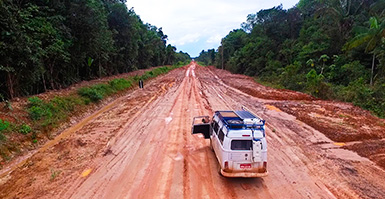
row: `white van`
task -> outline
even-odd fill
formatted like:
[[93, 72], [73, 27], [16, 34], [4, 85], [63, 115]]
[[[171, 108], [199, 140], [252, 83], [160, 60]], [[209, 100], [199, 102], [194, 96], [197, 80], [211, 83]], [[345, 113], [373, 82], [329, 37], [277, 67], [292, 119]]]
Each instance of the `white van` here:
[[265, 136], [265, 121], [249, 112], [249, 111], [242, 110], [240, 111], [216, 111], [210, 122], [209, 116], [203, 116], [195, 117], [193, 121], [192, 132], [193, 134], [202, 133], [206, 139], [210, 139], [210, 143], [220, 165], [220, 173], [226, 177], [262, 177], [267, 176], [267, 144]]

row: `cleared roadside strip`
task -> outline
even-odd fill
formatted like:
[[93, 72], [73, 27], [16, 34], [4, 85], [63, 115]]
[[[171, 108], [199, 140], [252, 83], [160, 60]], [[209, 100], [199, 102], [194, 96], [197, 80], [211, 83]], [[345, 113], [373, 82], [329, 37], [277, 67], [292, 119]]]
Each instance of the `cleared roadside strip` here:
[[[35, 154], [43, 152], [55, 145], [69, 136], [73, 133], [77, 131], [89, 122], [104, 113], [108, 111], [116, 105], [120, 103], [124, 99], [126, 99], [127, 95], [118, 98], [114, 100], [89, 116], [83, 119], [75, 125], [70, 127], [63, 131], [57, 136], [54, 139], [47, 142], [38, 149], [30, 152], [30, 154], [26, 155], [16, 162], [7, 167], [0, 171], [0, 182], [3, 178], [7, 181], [8, 178], [6, 176], [13, 172], [15, 169], [23, 167]], [[162, 88], [162, 92], [156, 94], [147, 101], [145, 105], [142, 106], [141, 110], [154, 100], [157, 97], [166, 91], [166, 89]], [[90, 169], [83, 171], [82, 176], [84, 177], [89, 175], [93, 171]], [[141, 112], [140, 110], [134, 114], [137, 115]], [[138, 89], [136, 89], [132, 92], [138, 92]], [[111, 141], [107, 143], [107, 147], [109, 145]], [[118, 137], [119, 135], [114, 136]]]

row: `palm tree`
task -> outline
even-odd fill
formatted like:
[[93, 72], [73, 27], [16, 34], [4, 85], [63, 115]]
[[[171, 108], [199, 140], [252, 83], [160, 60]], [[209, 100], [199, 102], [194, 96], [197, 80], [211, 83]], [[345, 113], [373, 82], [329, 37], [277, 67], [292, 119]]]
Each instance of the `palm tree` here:
[[385, 37], [385, 20], [382, 20], [379, 25], [378, 20], [376, 17], [371, 17], [369, 21], [370, 23], [370, 28], [365, 30], [364, 32], [358, 35], [345, 45], [345, 50], [350, 50], [355, 48], [364, 44], [366, 44], [365, 52], [371, 54], [372, 54], [372, 68], [371, 72], [370, 85], [373, 85], [373, 81], [375, 65], [376, 56], [382, 54], [383, 54], [382, 43]]

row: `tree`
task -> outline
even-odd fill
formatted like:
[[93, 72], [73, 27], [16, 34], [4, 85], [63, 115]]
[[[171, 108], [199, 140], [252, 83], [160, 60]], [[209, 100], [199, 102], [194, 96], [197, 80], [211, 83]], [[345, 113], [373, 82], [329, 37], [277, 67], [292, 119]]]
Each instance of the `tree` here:
[[366, 44], [365, 51], [367, 53], [372, 54], [372, 65], [371, 70], [370, 85], [373, 85], [376, 56], [382, 53], [383, 52], [381, 46], [384, 41], [385, 35], [385, 21], [382, 21], [379, 25], [377, 17], [371, 17], [369, 21], [370, 25], [370, 29], [364, 29], [364, 32], [360, 34], [355, 37], [349, 42], [345, 45], [345, 50], [351, 50], [361, 45]]
[[17, 1], [5, 0], [0, 2], [0, 78], [5, 81], [0, 81], [0, 95], [6, 99], [39, 93], [51, 89], [63, 88], [81, 80], [87, 80], [103, 76], [131, 71], [140, 68], [147, 68], [152, 66], [175, 63], [176, 60], [185, 60], [190, 58], [188, 54], [182, 52], [176, 53], [176, 48], [167, 44], [167, 36], [162, 29], [152, 25], [143, 23], [133, 9], [128, 10], [125, 4], [126, 0], [87, 0]]

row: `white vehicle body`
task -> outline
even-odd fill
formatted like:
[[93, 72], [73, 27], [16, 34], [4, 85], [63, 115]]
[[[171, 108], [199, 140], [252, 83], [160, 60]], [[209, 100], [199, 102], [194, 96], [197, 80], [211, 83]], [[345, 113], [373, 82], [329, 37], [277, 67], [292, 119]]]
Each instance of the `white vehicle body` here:
[[220, 173], [226, 177], [263, 177], [267, 175], [267, 144], [265, 136], [265, 121], [255, 116], [249, 112], [243, 110], [241, 111], [216, 111], [211, 121], [209, 121], [208, 116], [198, 117], [194, 118], [193, 125], [193, 134], [200, 133], [204, 134], [205, 138], [210, 140], [211, 145], [219, 163], [220, 167]]

